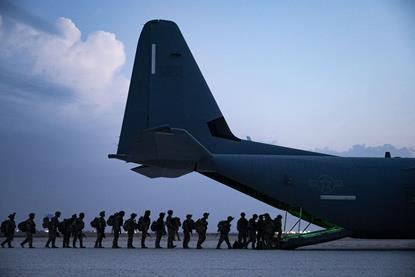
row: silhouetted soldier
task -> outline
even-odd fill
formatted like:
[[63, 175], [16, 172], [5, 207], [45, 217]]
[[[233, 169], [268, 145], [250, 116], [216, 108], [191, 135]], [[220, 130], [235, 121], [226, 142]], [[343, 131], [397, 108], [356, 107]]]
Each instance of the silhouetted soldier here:
[[151, 213], [149, 210], [146, 210], [142, 220], [139, 224], [141, 225], [142, 232], [141, 243], [141, 248], [147, 248], [145, 245], [145, 240], [148, 235], [148, 231], [150, 227], [151, 221], [150, 217]]
[[176, 247], [173, 243], [175, 236], [176, 232], [175, 230], [175, 226], [173, 220], [173, 212], [174, 211], [170, 210], [167, 212], [168, 216], [166, 217], [167, 235], [168, 233], [167, 243], [167, 247], [170, 248], [174, 248]]
[[231, 227], [231, 222], [233, 219], [233, 217], [229, 216], [228, 217], [226, 221], [220, 221], [218, 224], [218, 232], [220, 233], [220, 237], [216, 248], [219, 249], [223, 241], [225, 241], [228, 247], [228, 249], [230, 249], [232, 248], [230, 243], [229, 240], [229, 234]]
[[70, 240], [71, 236], [73, 233], [73, 224], [75, 221], [77, 217], [75, 213], [71, 218], [65, 219], [64, 220], [64, 221], [60, 223], [62, 225], [61, 230], [63, 234], [63, 248], [70, 248]]
[[137, 215], [138, 214], [132, 213], [130, 216], [130, 218], [126, 220], [123, 227], [127, 233], [128, 238], [127, 243], [127, 248], [131, 249], [135, 248], [133, 245], [134, 231], [135, 233], [136, 225], [135, 219]]
[[165, 213], [161, 212], [159, 215], [159, 217], [156, 222], [156, 227], [155, 231], [156, 233], [155, 248], [162, 248], [160, 245], [160, 243], [162, 236], [166, 234], [164, 221]]
[[255, 249], [256, 238], [257, 224], [256, 219], [257, 221], [258, 215], [256, 214], [254, 214], [248, 223], [248, 240], [245, 246], [245, 248], [247, 248], [250, 242], [252, 245], [252, 249]]
[[207, 220], [209, 215], [209, 213], [204, 213], [202, 218], [198, 219], [195, 223], [195, 229], [198, 234], [197, 249], [201, 249], [203, 248], [202, 245], [203, 243], [206, 239], [206, 235], [208, 224]]
[[282, 217], [283, 216], [279, 215], [274, 219], [274, 232], [277, 232], [277, 248], [281, 247], [280, 246], [280, 244], [282, 233]]
[[62, 214], [58, 211], [56, 211], [54, 217], [52, 217], [49, 223], [48, 234], [48, 239], [46, 243], [45, 247], [48, 248], [50, 247], [50, 243], [52, 244], [52, 248], [57, 248], [55, 244], [56, 242], [56, 237], [59, 236], [58, 230], [59, 222], [59, 218], [61, 215]]
[[264, 215], [260, 215], [257, 224], [257, 248], [262, 249], [264, 248]]
[[1, 247], [5, 248], [4, 247], [4, 245], [7, 244], [9, 249], [14, 247], [11, 244], [12, 240], [13, 242], [16, 226], [16, 224], [14, 220], [15, 218], [15, 213], [13, 213], [9, 215], [7, 220], [3, 221], [1, 225], [1, 231], [4, 235], [7, 238], [1, 243]]
[[102, 243], [102, 242], [105, 237], [105, 229], [106, 225], [105, 216], [105, 211], [101, 211], [99, 215], [100, 216], [99, 218], [95, 218], [93, 222], [90, 224], [95, 228], [96, 228], [97, 233], [97, 237], [94, 248], [103, 248]]
[[246, 248], [247, 237], [248, 233], [248, 221], [245, 217], [245, 213], [243, 212], [239, 215], [241, 215], [240, 219], [237, 222], [238, 238], [238, 242], [241, 248]]
[[24, 247], [24, 246], [27, 242], [29, 244], [29, 248], [34, 248], [33, 245], [33, 234], [37, 233], [36, 232], [36, 225], [34, 221], [35, 215], [34, 213], [30, 213], [29, 216], [29, 218], [25, 221], [21, 223], [23, 228], [18, 228], [25, 232], [26, 236], [25, 240], [20, 244], [23, 249]]
[[186, 221], [185, 219], [182, 225], [182, 227], [184, 236], [183, 241], [183, 248], [187, 249], [189, 248], [188, 245], [190, 241], [190, 237], [194, 228], [195, 223], [194, 222], [192, 219], [192, 215], [191, 214], [187, 214], [189, 215], [186, 215]]
[[84, 213], [81, 212], [72, 225], [73, 227], [73, 248], [76, 248], [76, 241], [79, 240], [80, 248], [85, 248], [83, 245], [83, 237], [85, 236], [83, 232], [85, 225], [83, 220], [85, 216]]
[[268, 213], [264, 215], [264, 226], [263, 233], [265, 244], [265, 248], [269, 249], [272, 248], [272, 242], [274, 234], [274, 231], [275, 229], [273, 220], [271, 218]]
[[114, 218], [113, 229], [113, 235], [114, 235], [113, 239], [113, 243], [112, 248], [120, 248], [118, 245], [118, 240], [122, 230], [121, 229], [122, 225], [123, 227], [123, 218], [125, 214], [125, 212], [123, 211], [119, 211]]

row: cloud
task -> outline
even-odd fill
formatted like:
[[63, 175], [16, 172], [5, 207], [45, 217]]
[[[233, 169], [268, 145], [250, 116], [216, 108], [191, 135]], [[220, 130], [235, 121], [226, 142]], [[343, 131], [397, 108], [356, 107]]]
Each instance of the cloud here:
[[[9, 73], [7, 77], [17, 79], [13, 83], [27, 88], [27, 84], [31, 79], [36, 78], [44, 82], [67, 88], [75, 94], [76, 104], [80, 106], [94, 107], [94, 110], [107, 110], [124, 99], [123, 94], [127, 92], [129, 81], [118, 72], [125, 61], [125, 55], [123, 43], [116, 38], [115, 34], [102, 31], [97, 31], [88, 35], [85, 39], [82, 39], [81, 32], [71, 20], [66, 18], [59, 18], [55, 25], [60, 35], [44, 32], [24, 23], [10, 21], [7, 25], [0, 26], [0, 63]], [[30, 78], [22, 78], [26, 75]], [[61, 89], [55, 92], [60, 93]]]
[[[0, 3], [0, 10], [4, 15], [9, 17], [15, 20], [31, 26], [41, 31], [57, 35], [59, 35], [59, 30], [52, 24], [32, 14], [25, 9], [8, 0], [2, 0]], [[1, 16], [0, 18], [0, 27], [1, 25]]]
[[399, 148], [394, 146], [390, 144], [386, 144], [378, 146], [367, 146], [364, 144], [356, 144], [349, 149], [345, 151], [339, 151], [333, 150], [327, 147], [320, 149], [316, 149], [317, 152], [320, 152], [338, 156], [353, 157], [384, 157], [385, 152], [390, 152], [393, 157], [415, 157], [415, 149], [406, 147]]

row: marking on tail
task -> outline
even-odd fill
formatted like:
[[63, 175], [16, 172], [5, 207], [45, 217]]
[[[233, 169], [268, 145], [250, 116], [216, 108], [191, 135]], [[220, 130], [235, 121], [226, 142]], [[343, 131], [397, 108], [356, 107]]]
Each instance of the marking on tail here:
[[155, 66], [156, 52], [156, 44], [152, 44], [151, 51], [151, 74], [155, 74], [156, 70]]

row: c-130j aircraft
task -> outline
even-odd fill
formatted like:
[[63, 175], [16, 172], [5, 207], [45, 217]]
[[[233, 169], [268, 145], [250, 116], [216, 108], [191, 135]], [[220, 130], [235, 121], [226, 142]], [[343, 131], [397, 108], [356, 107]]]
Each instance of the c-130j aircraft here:
[[174, 178], [193, 172], [197, 172], [277, 208], [281, 209], [312, 223], [325, 228], [340, 227], [354, 237], [369, 238], [415, 238], [415, 158], [346, 158], [239, 139], [231, 131], [197, 65], [178, 27], [173, 21], [153, 20], [145, 24], [139, 38], [125, 112], [117, 152], [108, 157], [142, 165], [131, 170], [151, 178], [163, 177]]

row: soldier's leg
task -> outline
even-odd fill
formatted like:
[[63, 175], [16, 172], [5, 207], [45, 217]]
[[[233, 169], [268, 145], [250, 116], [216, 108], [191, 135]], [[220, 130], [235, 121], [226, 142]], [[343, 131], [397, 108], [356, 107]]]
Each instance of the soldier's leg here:
[[129, 248], [133, 248], [133, 233], [129, 232], [128, 232], [127, 236], [128, 235], [127, 247]]
[[161, 238], [162, 236], [162, 232], [156, 232], [156, 236], [155, 245], [156, 248], [161, 248], [160, 245]]
[[141, 248], [147, 248], [145, 245], [145, 240], [147, 236], [147, 234], [145, 230], [143, 233], [142, 231], [141, 244]]
[[218, 241], [217, 247], [215, 248], [220, 249], [222, 243], [224, 239], [224, 237], [221, 233], [219, 240]]
[[100, 232], [98, 234], [98, 248], [103, 248], [102, 243], [104, 237], [104, 233]]
[[184, 232], [183, 244], [183, 248], [188, 248], [188, 244], [190, 240], [190, 233], [188, 232]]
[[83, 244], [83, 233], [82, 232], [78, 234], [78, 237], [80, 248], [85, 248]]
[[27, 237], [27, 233], [26, 232], [26, 237], [25, 238], [20, 244], [23, 249], [24, 247], [24, 246], [28, 241]]
[[232, 247], [229, 240], [229, 236], [227, 235], [225, 235], [224, 240], [226, 243], [228, 247], [228, 249], [232, 249]]
[[95, 242], [94, 248], [97, 248], [98, 246], [99, 237], [99, 233], [97, 231], [97, 236]]
[[13, 235], [9, 235], [11, 236], [8, 236], [7, 240], [8, 248], [13, 248], [12, 244], [11, 246], [11, 242], [12, 242], [14, 238]]
[[75, 232], [75, 234], [73, 234], [72, 247], [74, 248], [78, 248], [76, 246], [77, 238], [78, 240], [78, 236]]
[[175, 233], [176, 234], [174, 230], [170, 230], [168, 234], [168, 247], [170, 248], [174, 248], [175, 246], [174, 247], [173, 243], [175, 237]]
[[33, 245], [33, 234], [30, 232], [28, 232], [27, 235], [28, 240], [29, 248], [34, 248]]
[[2, 246], [4, 249], [4, 245], [5, 245], [7, 241], [7, 237], [1, 244], [1, 248]]
[[242, 243], [242, 236], [243, 236], [241, 231], [239, 231], [238, 234], [237, 240], [241, 245]]

